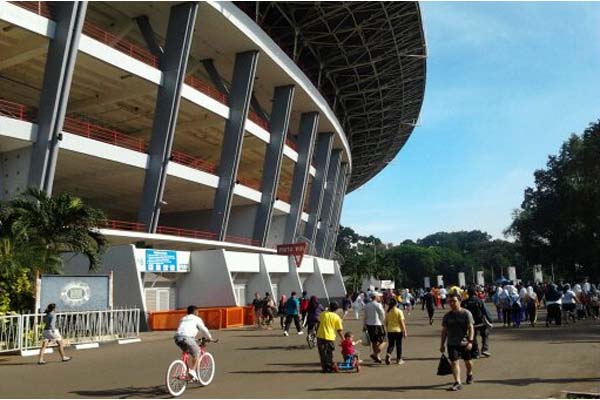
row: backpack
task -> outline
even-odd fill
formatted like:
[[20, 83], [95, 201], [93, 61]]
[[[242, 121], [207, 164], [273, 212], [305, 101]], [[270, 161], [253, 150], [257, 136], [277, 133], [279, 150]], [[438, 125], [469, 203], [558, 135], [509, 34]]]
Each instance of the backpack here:
[[300, 312], [303, 313], [307, 311], [308, 309], [309, 304], [309, 300], [306, 298], [302, 298], [300, 304]]
[[481, 300], [473, 298], [474, 302], [470, 299], [465, 302], [465, 308], [470, 311], [473, 317], [475, 325], [479, 325], [483, 323], [484, 321], [484, 313], [483, 313]]

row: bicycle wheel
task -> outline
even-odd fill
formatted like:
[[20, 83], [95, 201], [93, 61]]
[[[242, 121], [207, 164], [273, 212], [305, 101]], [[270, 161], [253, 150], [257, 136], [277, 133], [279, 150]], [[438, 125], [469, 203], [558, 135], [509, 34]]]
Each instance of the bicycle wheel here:
[[166, 375], [166, 384], [168, 391], [172, 396], [176, 397], [181, 395], [186, 390], [188, 382], [187, 371], [187, 367], [182, 360], [175, 360], [169, 365]]
[[199, 382], [202, 386], [206, 386], [210, 384], [213, 380], [216, 368], [214, 358], [210, 353], [206, 352], [201, 356], [197, 372]]

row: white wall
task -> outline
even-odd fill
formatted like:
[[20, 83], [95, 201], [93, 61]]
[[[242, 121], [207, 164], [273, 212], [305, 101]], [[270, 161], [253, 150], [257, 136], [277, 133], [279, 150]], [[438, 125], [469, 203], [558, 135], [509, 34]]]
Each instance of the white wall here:
[[273, 215], [268, 238], [267, 243], [267, 247], [274, 247], [279, 244], [283, 244], [284, 236], [285, 226], [287, 215]]
[[339, 300], [345, 297], [346, 293], [346, 290], [343, 279], [341, 274], [339, 265], [337, 261], [334, 261], [334, 273], [330, 275], [323, 275], [324, 280], [325, 284], [330, 300]]
[[205, 251], [193, 251], [191, 254], [191, 272], [177, 282], [177, 304], [183, 307], [191, 304], [201, 307], [228, 306], [236, 306], [236, 302], [232, 280], [228, 270], [225, 255], [225, 250], [209, 250]]
[[303, 283], [303, 290], [306, 290], [309, 296], [314, 295], [318, 297], [320, 301], [326, 304], [329, 302], [329, 297], [325, 283], [324, 279], [319, 270], [316, 260], [310, 257], [310, 261], [314, 266], [314, 272], [309, 274], [305, 274], [306, 278]]
[[252, 238], [254, 231], [255, 222], [257, 210], [257, 205], [249, 205], [247, 206], [240, 206], [232, 207], [227, 230], [228, 234], [239, 236], [247, 238]]
[[31, 155], [31, 146], [28, 147], [6, 152], [0, 154], [0, 191], [0, 200], [8, 200], [21, 193], [27, 188], [30, 167]]

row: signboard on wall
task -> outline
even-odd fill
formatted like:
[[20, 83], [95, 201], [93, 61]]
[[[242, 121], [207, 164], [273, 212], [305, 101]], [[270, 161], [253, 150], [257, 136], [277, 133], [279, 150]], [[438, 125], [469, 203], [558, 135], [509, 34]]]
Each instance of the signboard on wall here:
[[542, 265], [534, 265], [533, 269], [534, 273], [534, 282], [538, 283], [542, 283], [543, 281]]
[[477, 284], [481, 286], [484, 286], [485, 282], [484, 277], [484, 271], [480, 271], [482, 270], [478, 271], [477, 272]]
[[427, 288], [431, 288], [430, 283], [430, 279], [429, 277], [425, 277], [424, 280], [424, 287]]
[[458, 284], [462, 289], [462, 287], [466, 287], [466, 283], [465, 274], [464, 272], [459, 272], [458, 275]]
[[509, 266], [508, 269], [508, 279], [514, 283], [512, 284], [516, 284], [517, 282], [516, 269], [514, 266]]
[[437, 275], [437, 286], [444, 286], [443, 277], [443, 275]]
[[294, 243], [292, 244], [287, 244], [277, 245], [277, 254], [284, 255], [289, 255], [293, 256], [297, 268], [300, 268], [302, 260], [307, 247], [307, 243]]
[[148, 249], [135, 249], [134, 251], [136, 264], [138, 271], [142, 272], [163, 273], [175, 273], [190, 272], [190, 252], [170, 250]]
[[36, 300], [36, 308], [43, 311], [49, 303], [55, 303], [59, 312], [66, 311], [81, 311], [104, 310], [108, 309], [112, 306], [111, 281], [110, 275], [42, 275], [39, 284], [39, 295]]

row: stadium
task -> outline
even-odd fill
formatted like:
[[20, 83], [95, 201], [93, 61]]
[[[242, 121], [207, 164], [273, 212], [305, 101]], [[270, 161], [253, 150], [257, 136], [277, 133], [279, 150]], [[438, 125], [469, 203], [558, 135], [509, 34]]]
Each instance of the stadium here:
[[[177, 309], [192, 303], [207, 307], [247, 305], [256, 292], [278, 295], [305, 290], [325, 301], [346, 295], [335, 248], [344, 196], [367, 182], [390, 163], [409, 138], [418, 120], [425, 89], [427, 51], [419, 6], [417, 2], [210, 2], [0, 2], [0, 139], [3, 200], [10, 199], [32, 185], [53, 194], [68, 192], [103, 210], [109, 219], [101, 231], [112, 244], [104, 256], [102, 273], [113, 271], [115, 306], [138, 306], [145, 312]], [[303, 243], [307, 252], [297, 266], [295, 257], [277, 252], [277, 245]], [[85, 274], [88, 266], [82, 256], [65, 258], [65, 272]]]

